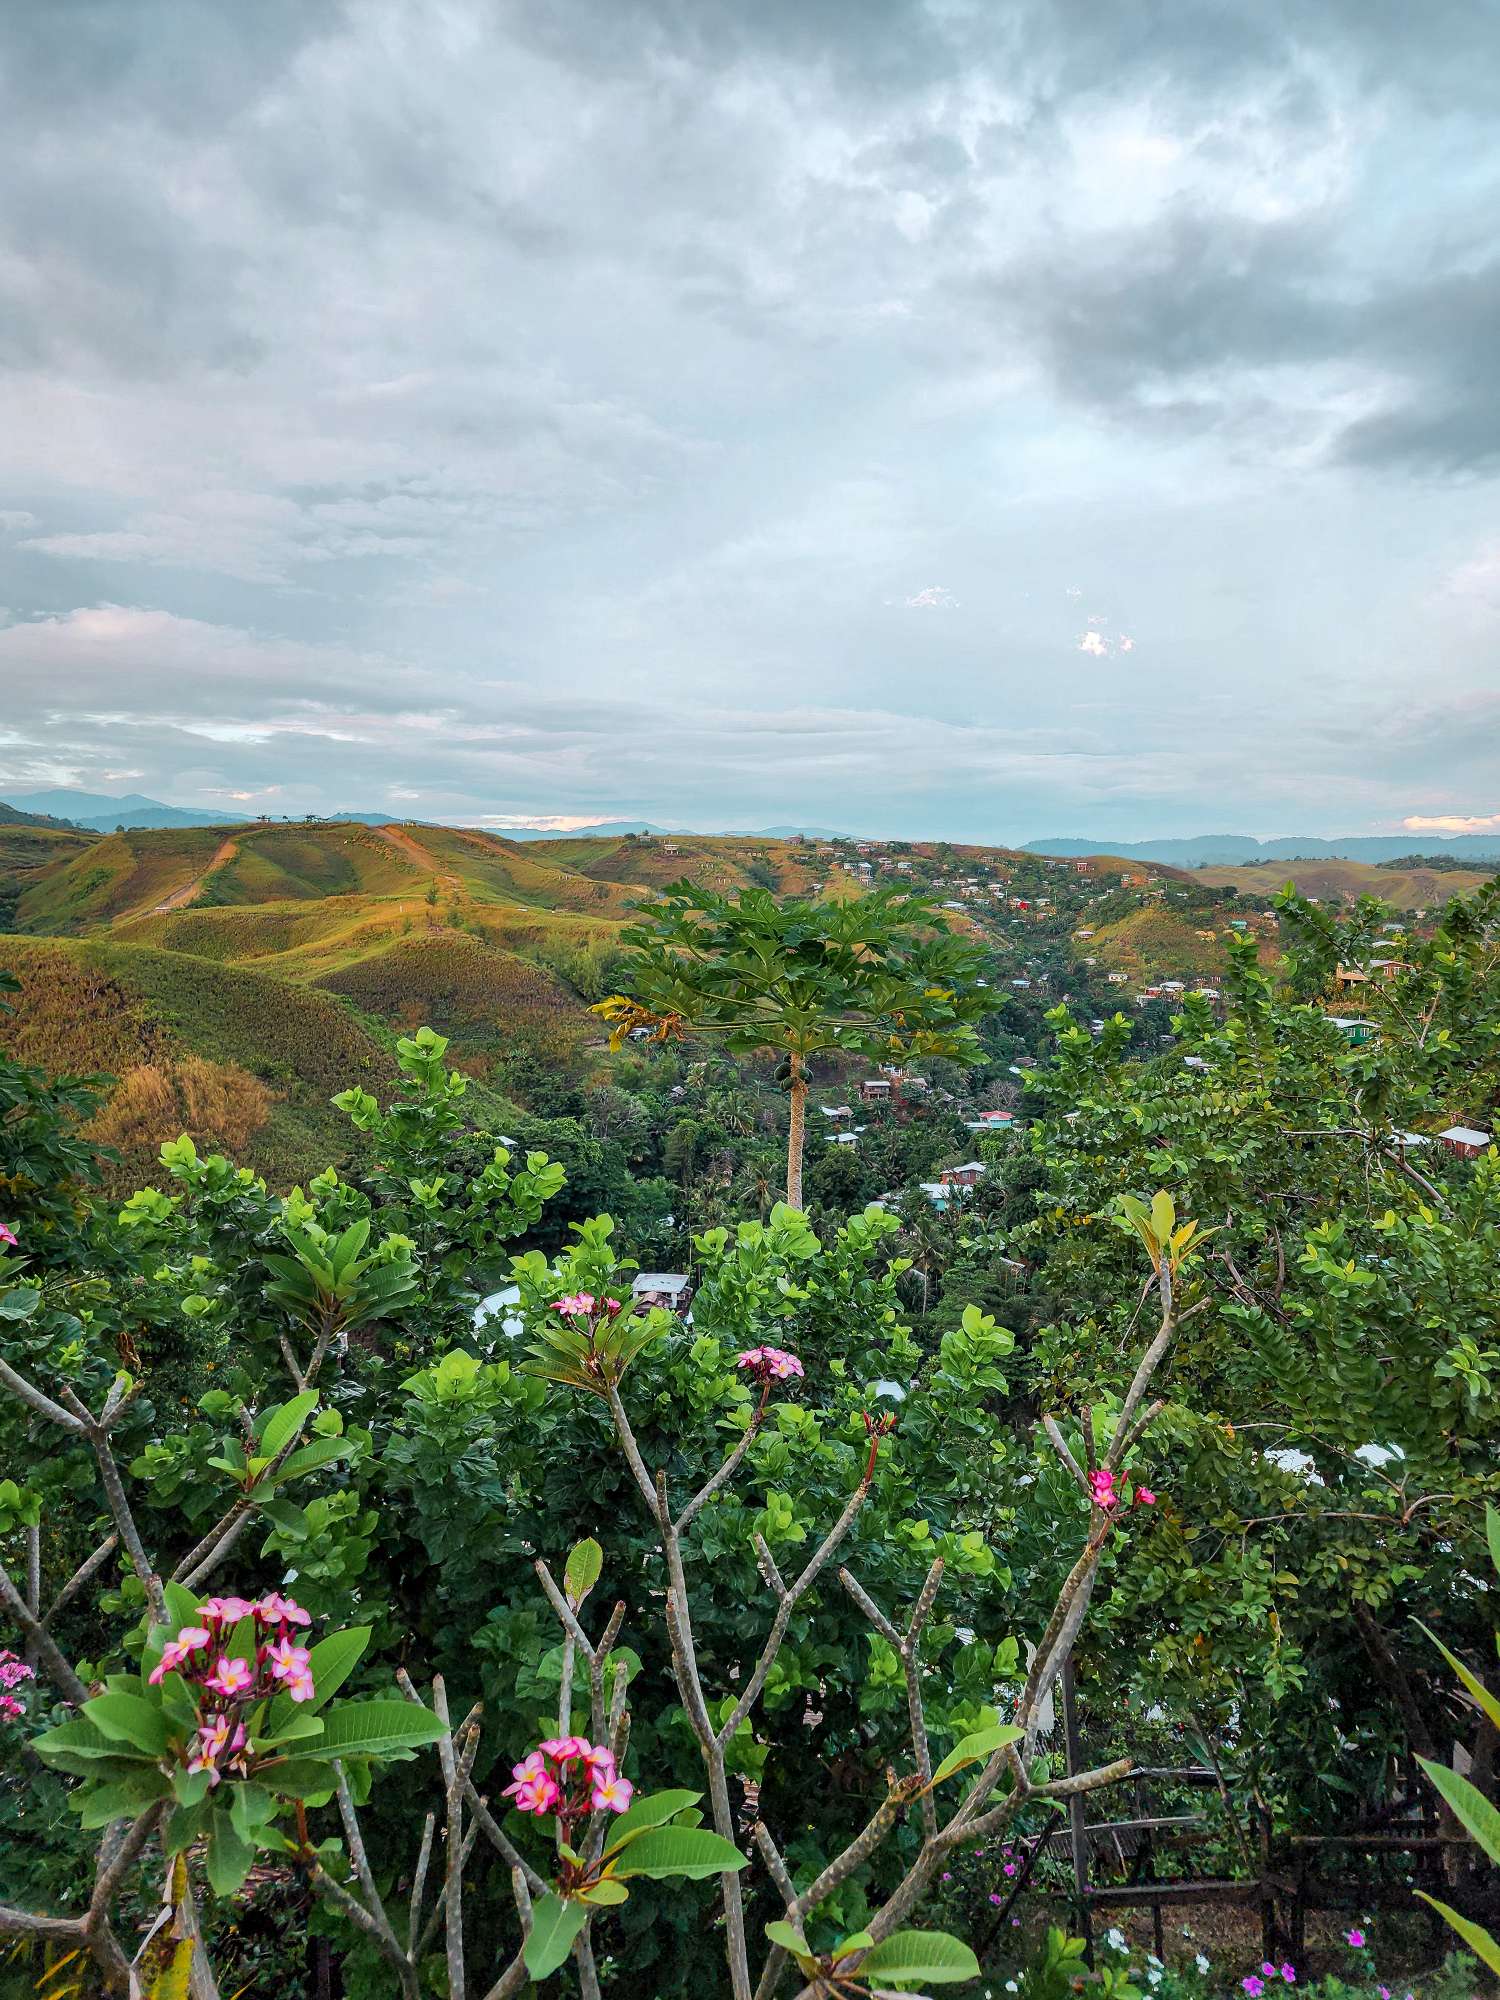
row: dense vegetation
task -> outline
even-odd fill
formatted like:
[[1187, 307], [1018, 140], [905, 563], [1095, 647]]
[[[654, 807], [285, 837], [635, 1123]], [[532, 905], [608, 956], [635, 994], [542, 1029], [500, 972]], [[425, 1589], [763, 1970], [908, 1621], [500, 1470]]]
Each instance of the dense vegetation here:
[[[1282, 899], [1278, 913], [1161, 875], [1136, 884], [1015, 857], [979, 917], [961, 894], [948, 944], [921, 905], [868, 897], [861, 945], [898, 985], [856, 980], [807, 1002], [848, 1032], [795, 1049], [732, 1000], [737, 908], [758, 931], [761, 966], [737, 991], [792, 993], [809, 936], [858, 937], [853, 905], [682, 897], [663, 922], [720, 924], [719, 970], [673, 973], [644, 916], [571, 984], [579, 1041], [505, 1035], [472, 989], [473, 1054], [458, 1068], [442, 1035], [325, 990], [116, 936], [20, 941], [0, 1080], [0, 1611], [14, 1655], [0, 1708], [0, 1923], [21, 1941], [21, 1990], [82, 1951], [94, 1980], [151, 1991], [384, 1994], [722, 1993], [902, 1990], [980, 1976], [1047, 2000], [1080, 1975], [1048, 1846], [1065, 1795], [1051, 1694], [1072, 1661], [1098, 1789], [1201, 1745], [1237, 1825], [1262, 1813], [1275, 1841], [1378, 1815], [1413, 1752], [1494, 1797], [1496, 1681], [1484, 1511], [1500, 1494], [1499, 1158], [1444, 1148], [1447, 1125], [1488, 1127], [1500, 1086], [1500, 902], [1454, 901], [1343, 1020], [1340, 981], [1387, 951], [1388, 914]], [[1218, 998], [1180, 992], [1117, 1014], [1118, 994], [1074, 933], [1128, 922], [1131, 912], [1217, 933]], [[104, 1143], [122, 1085], [75, 1075], [85, 1066], [153, 1074], [223, 1147], [173, 1138], [143, 1188]], [[923, 1082], [861, 1112], [856, 1144], [810, 1138], [805, 1209], [785, 1203], [790, 1053], [804, 1055], [810, 1120], [854, 1096], [882, 1047]], [[273, 1095], [245, 982], [307, 1005], [297, 1099]], [[234, 1164], [233, 1119], [252, 1150], [292, 1103], [335, 1165], [301, 1179]], [[1105, 1991], [1224, 1992], [1260, 1962], [1158, 1970], [1101, 1950]], [[1472, 1922], [1492, 1891], [1461, 1835], [1474, 1804], [1444, 1780], [1448, 1905]], [[913, 965], [947, 1001], [897, 1050], [885, 1017]], [[1376, 1991], [1359, 1913], [1381, 1884], [1351, 1868], [1345, 1981]], [[635, 1270], [677, 1267], [695, 1281], [690, 1321], [631, 1293]], [[621, 1051], [580, 1060], [588, 1008], [621, 986]], [[1018, 1931], [990, 1921], [1022, 1856], [1040, 1861]], [[995, 866], [934, 850], [911, 864], [919, 885]], [[448, 926], [439, 889], [433, 942], [485, 951], [481, 919]], [[978, 1185], [933, 1199], [921, 1184], [977, 1155]], [[904, 922], [937, 937], [939, 957], [900, 958]], [[206, 1013], [220, 1024], [214, 1057], [188, 1047]], [[36, 1011], [64, 963], [69, 1008]], [[1254, 1866], [1231, 1838], [1221, 1868]]]

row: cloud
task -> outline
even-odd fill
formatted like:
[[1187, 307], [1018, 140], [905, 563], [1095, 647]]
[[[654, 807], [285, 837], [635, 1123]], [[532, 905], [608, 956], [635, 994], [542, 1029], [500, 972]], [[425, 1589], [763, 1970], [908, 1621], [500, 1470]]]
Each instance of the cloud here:
[[1095, 630], [1089, 630], [1079, 637], [1076, 650], [1095, 657], [1102, 658], [1107, 656], [1110, 650], [1109, 644], [1103, 635]]
[[[401, 786], [481, 812], [701, 814], [896, 811], [1022, 833], [1091, 804], [1120, 814], [1280, 816], [1450, 801], [1439, 759], [1470, 771], [1491, 668], [1500, 377], [1493, 105], [1500, 35], [1471, 0], [1436, 0], [1420, 14], [1361, 1], [1102, 9], [1049, 0], [986, 9], [912, 0], [519, 0], [414, 10], [395, 0], [269, 0], [253, 9], [145, 0], [129, 7], [0, 10], [0, 425], [5, 436], [0, 672], [33, 759], [290, 796], [329, 806]], [[1109, 697], [1109, 674], [1055, 673], [1086, 606], [1077, 576], [1149, 640], [1173, 742]], [[1113, 617], [1082, 645], [1090, 666], [1136, 649]], [[1245, 733], [1250, 710], [1279, 716], [1275, 737]]]
[[1404, 829], [1452, 834], [1485, 833], [1500, 830], [1500, 813], [1484, 814], [1457, 814], [1411, 815], [1403, 817], [1401, 824]]

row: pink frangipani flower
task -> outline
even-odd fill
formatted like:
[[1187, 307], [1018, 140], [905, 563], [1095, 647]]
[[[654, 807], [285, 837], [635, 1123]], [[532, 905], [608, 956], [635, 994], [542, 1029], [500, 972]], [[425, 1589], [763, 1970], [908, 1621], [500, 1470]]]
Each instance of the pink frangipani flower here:
[[18, 1247], [19, 1239], [9, 1226], [0, 1223], [0, 1244], [13, 1248]]
[[554, 1302], [552, 1309], [566, 1316], [585, 1316], [592, 1312], [596, 1302], [593, 1295], [586, 1293], [577, 1293], [563, 1296]]
[[207, 1690], [232, 1698], [248, 1691], [254, 1684], [256, 1676], [254, 1668], [248, 1660], [222, 1655], [204, 1683]]
[[10, 1691], [25, 1682], [35, 1678], [35, 1669], [14, 1653], [0, 1650], [0, 1690]]
[[1114, 1472], [1107, 1468], [1099, 1468], [1089, 1475], [1089, 1490], [1092, 1504], [1106, 1511], [1113, 1509], [1117, 1502]]
[[268, 1625], [273, 1624], [307, 1626], [311, 1624], [311, 1615], [296, 1602], [276, 1592], [269, 1592], [253, 1606], [255, 1617], [262, 1623]]
[[237, 1596], [211, 1597], [201, 1607], [200, 1616], [211, 1621], [234, 1623], [252, 1614], [256, 1608], [254, 1602]]
[[770, 1345], [764, 1345], [738, 1353], [735, 1366], [753, 1372], [763, 1380], [784, 1380], [804, 1377], [805, 1371], [800, 1360], [792, 1354]]
[[1365, 1943], [1365, 1936], [1363, 1931], [1357, 1928], [1351, 1928], [1345, 1935], [1345, 1941], [1352, 1948], [1357, 1950], [1363, 1948]]
[[194, 1653], [208, 1646], [211, 1638], [210, 1630], [201, 1626], [186, 1626], [180, 1629], [176, 1637], [165, 1643], [160, 1661], [148, 1677], [150, 1684], [157, 1685], [170, 1673], [181, 1669], [191, 1658]]
[[1156, 1504], [1157, 1496], [1154, 1491], [1144, 1486], [1138, 1486], [1135, 1493], [1135, 1505], [1152, 1506]]
[[594, 1809], [622, 1813], [629, 1807], [633, 1794], [633, 1786], [629, 1780], [613, 1775], [607, 1776], [599, 1775], [596, 1779], [591, 1792], [591, 1803]]
[[25, 1713], [24, 1705], [11, 1694], [7, 1693], [0, 1696], [0, 1718], [13, 1721], [21, 1719]]

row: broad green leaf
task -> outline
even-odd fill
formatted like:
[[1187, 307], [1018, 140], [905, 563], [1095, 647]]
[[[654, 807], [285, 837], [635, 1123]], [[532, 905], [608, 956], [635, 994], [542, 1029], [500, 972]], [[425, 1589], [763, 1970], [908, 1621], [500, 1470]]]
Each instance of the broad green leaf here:
[[976, 1956], [967, 1944], [952, 1935], [939, 1932], [902, 1931], [894, 1933], [873, 1947], [861, 1960], [858, 1970], [861, 1980], [877, 1981], [884, 1986], [904, 1986], [918, 1982], [925, 1984], [952, 1983], [978, 1978], [980, 1969]]
[[1021, 1739], [1025, 1731], [1012, 1725], [994, 1724], [969, 1734], [962, 1738], [934, 1770], [932, 1782], [936, 1784], [968, 1765], [987, 1762], [996, 1751]]
[[258, 1440], [257, 1456], [272, 1460], [295, 1435], [320, 1400], [317, 1390], [306, 1390], [270, 1412]]
[[372, 1701], [340, 1704], [325, 1714], [323, 1735], [303, 1754], [317, 1758], [343, 1757], [355, 1754], [381, 1756], [411, 1750], [438, 1741], [445, 1733], [443, 1723], [423, 1706], [400, 1699], [378, 1699]]
[[696, 1804], [702, 1795], [696, 1791], [670, 1789], [636, 1798], [608, 1832], [604, 1854], [614, 1853], [645, 1830], [659, 1826]]
[[140, 1696], [118, 1692], [110, 1692], [94, 1698], [83, 1705], [82, 1713], [104, 1736], [117, 1743], [123, 1742], [152, 1757], [163, 1755], [167, 1745], [167, 1732], [165, 1720], [159, 1705]]
[[628, 1899], [629, 1892], [624, 1883], [612, 1877], [601, 1877], [589, 1890], [581, 1892], [581, 1899], [593, 1906], [610, 1906], [622, 1903]]
[[[264, 1750], [322, 1735], [322, 1719], [310, 1711], [311, 1704], [292, 1705], [291, 1712], [283, 1720], [278, 1718], [274, 1734], [257, 1734], [254, 1738], [256, 1749]], [[267, 1717], [267, 1729], [271, 1727], [271, 1716]]]
[[279, 1485], [349, 1455], [352, 1447], [348, 1440], [340, 1438], [320, 1438], [300, 1447], [292, 1452], [273, 1476], [274, 1484]]
[[1493, 1971], [1500, 1973], [1500, 1943], [1486, 1929], [1461, 1915], [1446, 1904], [1422, 1891], [1416, 1891], [1419, 1897], [1430, 1904], [1465, 1942]]
[[204, 1836], [213, 1809], [209, 1801], [204, 1798], [193, 1804], [178, 1804], [168, 1820], [165, 1835], [165, 1851], [168, 1856], [183, 1852]]
[[367, 1647], [371, 1631], [370, 1627], [353, 1627], [329, 1634], [310, 1650], [309, 1669], [313, 1677], [315, 1692], [314, 1701], [306, 1705], [315, 1711], [321, 1708], [344, 1683], [357, 1665]]
[[230, 1896], [240, 1889], [254, 1859], [254, 1848], [241, 1839], [233, 1824], [229, 1811], [221, 1807], [214, 1810], [210, 1822], [207, 1849], [207, 1875], [211, 1887], [217, 1896]]
[[1477, 1844], [1481, 1846], [1492, 1861], [1500, 1863], [1500, 1813], [1470, 1781], [1444, 1766], [1419, 1758], [1422, 1769]]
[[550, 1891], [534, 1902], [532, 1928], [524, 1949], [524, 1964], [534, 1980], [545, 1979], [566, 1960], [575, 1939], [588, 1919], [587, 1907], [576, 1901], [564, 1901]]
[[870, 1931], [862, 1930], [845, 1937], [835, 1948], [831, 1955], [835, 1961], [841, 1958], [873, 1947], [875, 1941]]
[[598, 1542], [590, 1538], [575, 1545], [568, 1556], [564, 1574], [565, 1590], [569, 1603], [576, 1612], [602, 1575], [603, 1553]]
[[1497, 1573], [1500, 1574], [1500, 1511], [1491, 1504], [1486, 1505], [1486, 1524], [1487, 1540], [1492, 1563]]
[[787, 1920], [779, 1919], [765, 1923], [764, 1929], [767, 1939], [792, 1954], [802, 1964], [809, 1964], [813, 1962], [805, 1940]]
[[714, 1832], [662, 1825], [645, 1831], [631, 1841], [616, 1865], [615, 1872], [621, 1879], [642, 1874], [656, 1879], [680, 1874], [693, 1880], [746, 1867], [747, 1859], [730, 1842]]
[[1500, 1702], [1430, 1630], [1418, 1621], [1419, 1627], [1438, 1649], [1471, 1695], [1496, 1727], [1500, 1730]]
[[101, 1828], [125, 1817], [135, 1818], [152, 1801], [165, 1795], [168, 1789], [167, 1778], [154, 1767], [142, 1765], [128, 1777], [101, 1785], [90, 1786], [76, 1796], [81, 1807], [80, 1824], [85, 1829]]
[[150, 1754], [138, 1752], [104, 1735], [83, 1713], [77, 1718], [61, 1724], [33, 1739], [32, 1748], [42, 1760], [53, 1767], [78, 1775], [94, 1775], [96, 1766], [104, 1759], [112, 1763], [135, 1762]]
[[258, 1768], [258, 1780], [276, 1794], [300, 1800], [309, 1805], [326, 1804], [336, 1791], [336, 1780], [326, 1763], [319, 1762], [310, 1756], [302, 1755], [271, 1763]]

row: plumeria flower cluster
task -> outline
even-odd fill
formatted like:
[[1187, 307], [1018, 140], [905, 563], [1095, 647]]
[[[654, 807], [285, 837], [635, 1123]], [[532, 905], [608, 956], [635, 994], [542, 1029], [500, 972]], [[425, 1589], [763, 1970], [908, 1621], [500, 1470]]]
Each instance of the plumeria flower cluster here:
[[804, 1366], [796, 1356], [770, 1345], [763, 1345], [738, 1353], [735, 1366], [748, 1371], [764, 1384], [804, 1377]]
[[590, 1319], [619, 1313], [622, 1303], [616, 1298], [598, 1298], [586, 1291], [563, 1296], [554, 1302], [552, 1309], [565, 1317]]
[[11, 1721], [20, 1720], [25, 1714], [24, 1704], [16, 1697], [14, 1690], [35, 1679], [35, 1669], [12, 1651], [0, 1650], [0, 1719]]
[[556, 1816], [564, 1829], [595, 1811], [623, 1813], [631, 1803], [634, 1787], [618, 1773], [614, 1753], [605, 1745], [595, 1746], [579, 1735], [547, 1739], [512, 1769], [513, 1781], [502, 1795], [514, 1799], [517, 1810], [525, 1813]]
[[1119, 1484], [1114, 1470], [1102, 1466], [1091, 1473], [1088, 1480], [1090, 1498], [1094, 1505], [1109, 1514], [1116, 1514], [1134, 1506], [1154, 1506], [1157, 1500], [1155, 1492], [1143, 1485], [1132, 1488], [1128, 1482]]
[[[231, 1595], [211, 1598], [199, 1608], [198, 1621], [184, 1626], [164, 1646], [161, 1658], [148, 1677], [153, 1686], [175, 1672], [187, 1683], [198, 1704], [198, 1724], [187, 1766], [189, 1773], [207, 1771], [214, 1786], [226, 1769], [248, 1776], [244, 1753], [249, 1738], [238, 1711], [272, 1695], [285, 1694], [298, 1704], [315, 1697], [310, 1651], [297, 1640], [296, 1633], [311, 1624], [310, 1614], [296, 1602], [274, 1591], [254, 1601]], [[252, 1620], [253, 1657], [229, 1652], [233, 1631], [246, 1619]]]

